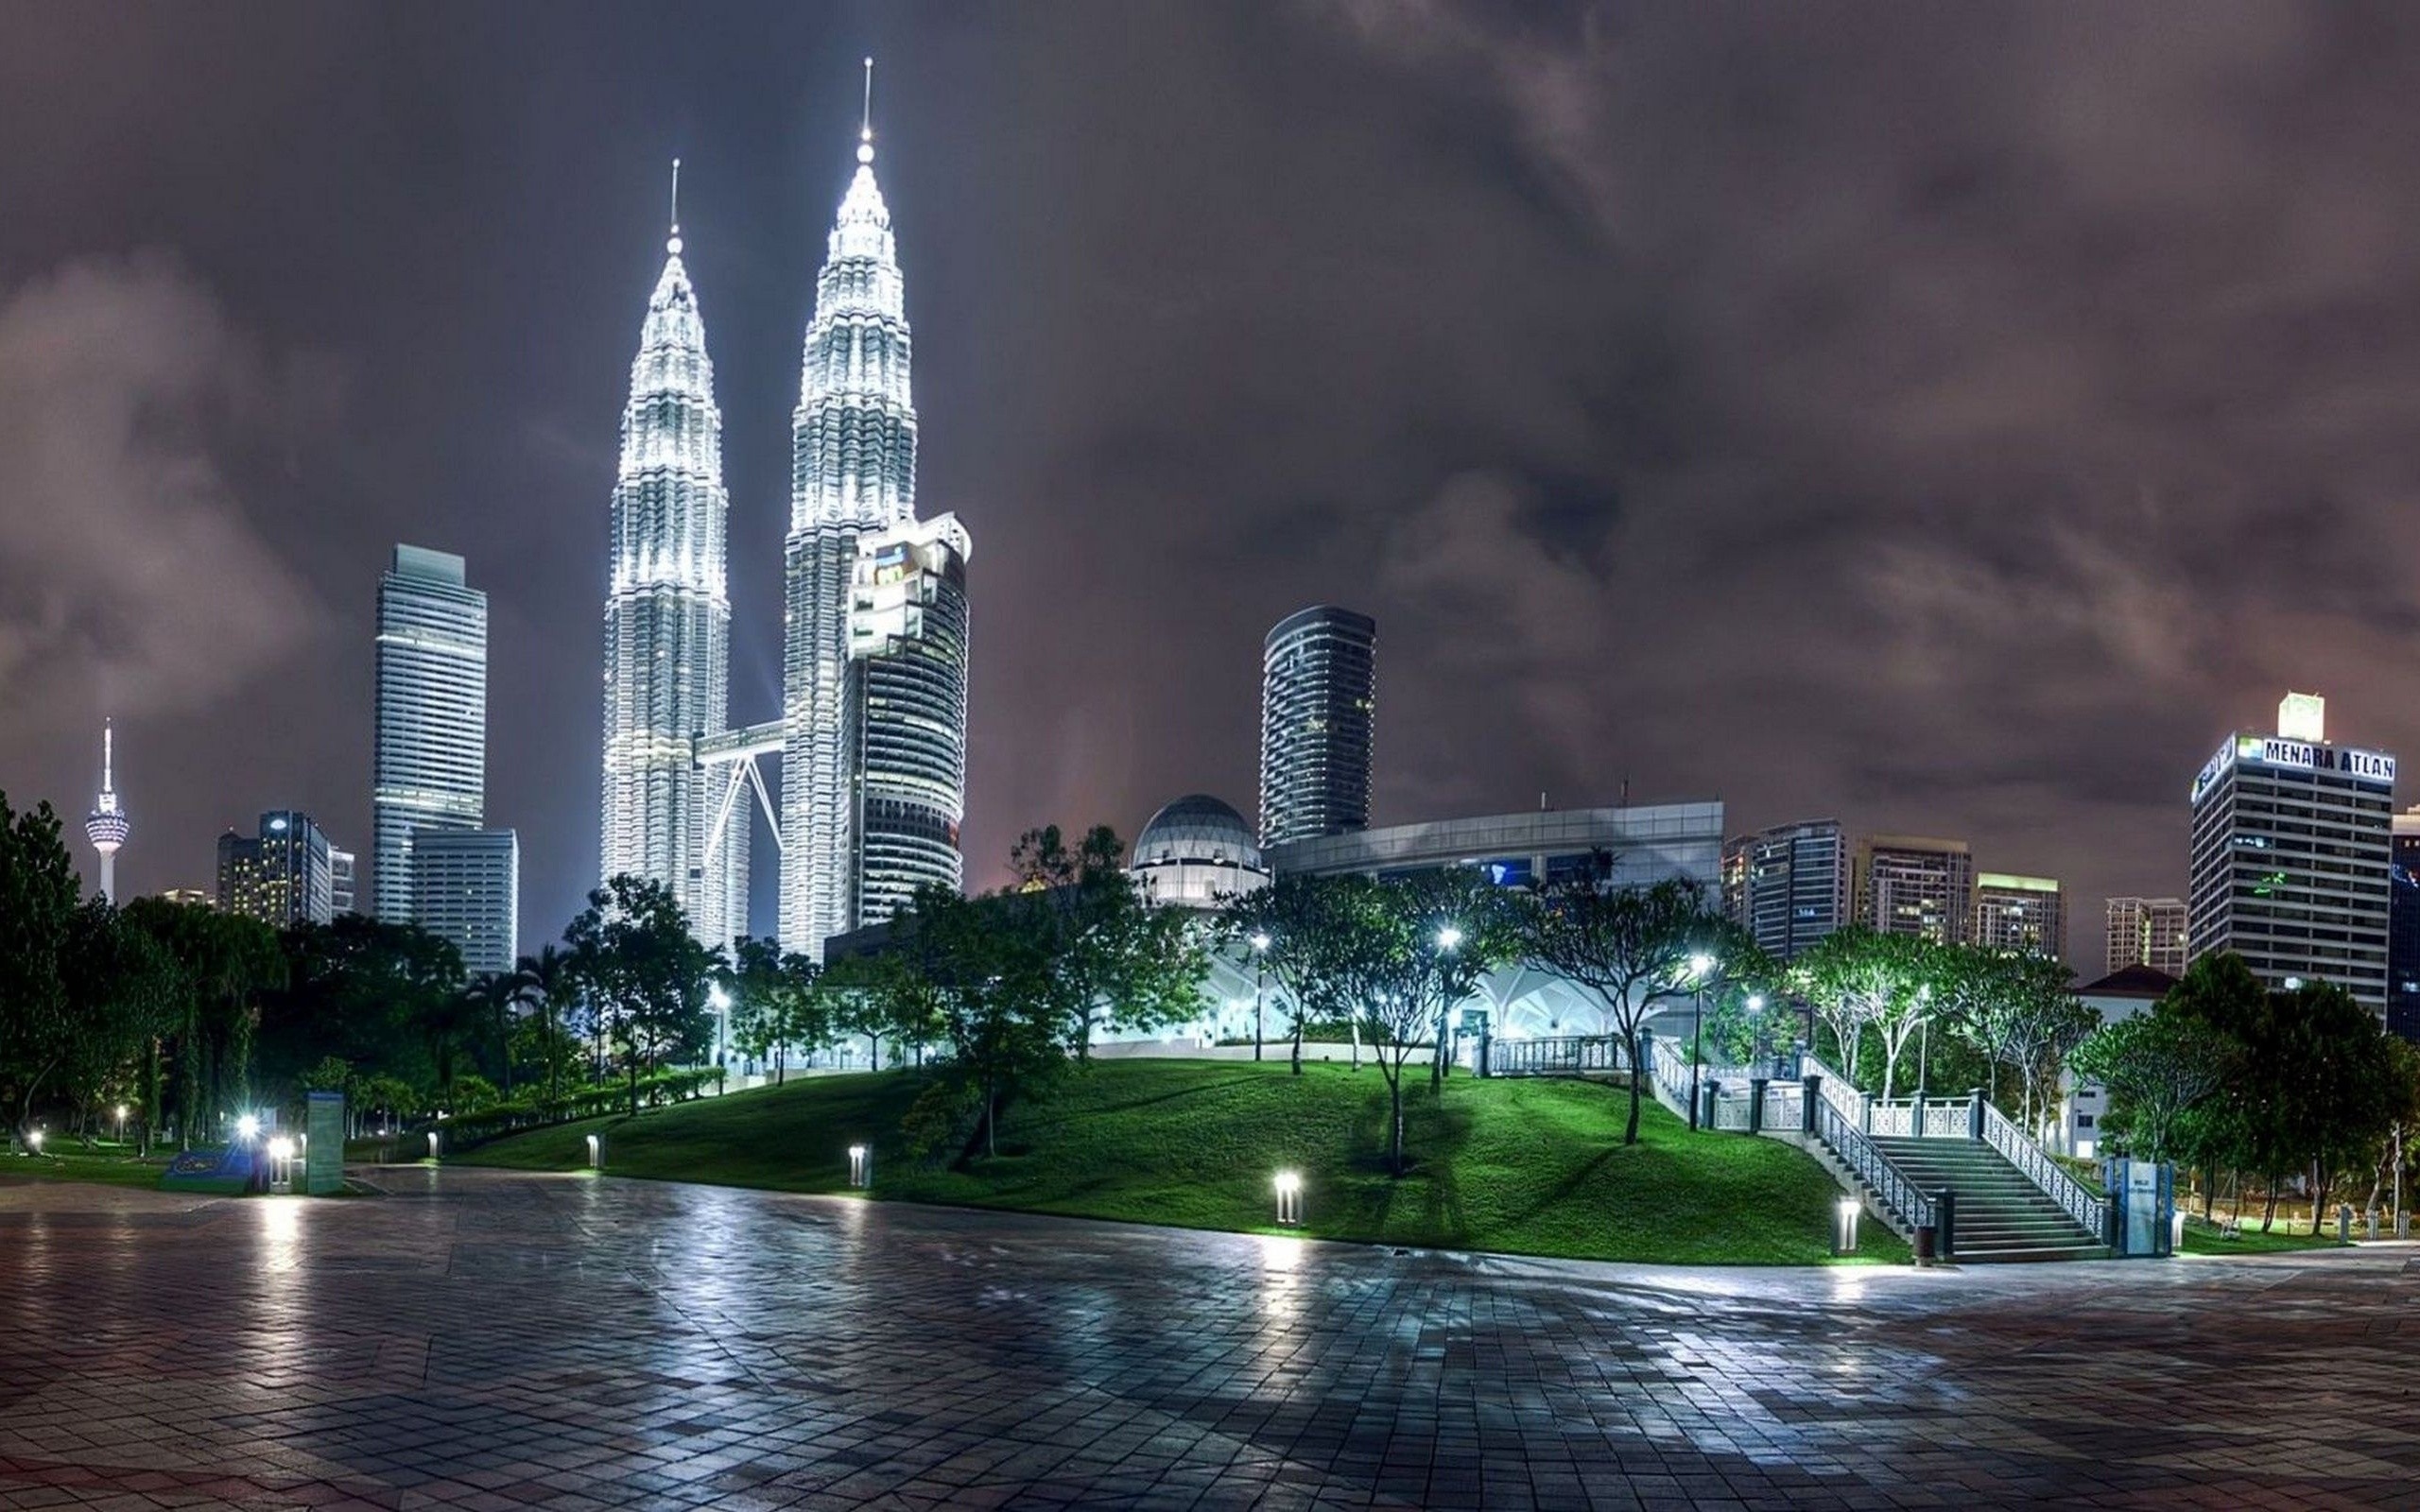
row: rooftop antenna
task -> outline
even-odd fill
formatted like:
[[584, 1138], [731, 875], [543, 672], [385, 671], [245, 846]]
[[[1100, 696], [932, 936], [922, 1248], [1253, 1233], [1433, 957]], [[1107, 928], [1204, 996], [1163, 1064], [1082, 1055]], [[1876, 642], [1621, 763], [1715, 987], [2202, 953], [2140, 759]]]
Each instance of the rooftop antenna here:
[[871, 94], [873, 60], [870, 55], [863, 60], [864, 75], [864, 95], [860, 140], [857, 156], [860, 164], [871, 164], [873, 160], [873, 134], [871, 128]]
[[678, 215], [678, 196], [681, 161], [677, 156], [672, 160], [671, 170], [670, 211], [670, 228], [667, 251], [677, 256], [682, 250]]

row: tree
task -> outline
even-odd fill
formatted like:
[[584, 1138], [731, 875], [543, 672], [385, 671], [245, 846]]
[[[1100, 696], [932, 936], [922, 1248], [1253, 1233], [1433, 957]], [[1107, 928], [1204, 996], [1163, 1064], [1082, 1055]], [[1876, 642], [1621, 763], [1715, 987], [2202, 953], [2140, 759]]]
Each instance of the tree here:
[[[1274, 983], [1279, 988], [1291, 1047], [1291, 1074], [1302, 1074], [1306, 1007], [1317, 986], [1318, 962], [1328, 946], [1323, 932], [1330, 927], [1326, 879], [1302, 872], [1276, 876], [1262, 887], [1223, 899], [1214, 923], [1215, 937], [1222, 947], [1252, 964], [1260, 984]], [[1260, 1040], [1256, 1024], [1254, 1056], [1260, 1058]]]
[[178, 1022], [184, 982], [174, 957], [147, 932], [97, 897], [76, 911], [60, 964], [69, 1005], [67, 1053], [59, 1079], [81, 1113], [108, 1100], [122, 1100], [139, 1090], [150, 1044]]
[[709, 977], [716, 965], [715, 954], [696, 939], [678, 902], [662, 882], [621, 874], [589, 894], [588, 905], [567, 929], [564, 940], [576, 954], [626, 1062], [631, 1113], [638, 1113], [641, 1076], [666, 1057], [701, 1046], [706, 1030]]
[[461, 995], [472, 1021], [481, 1032], [490, 1035], [498, 1057], [500, 1074], [497, 1088], [500, 1100], [510, 1101], [511, 1093], [511, 1028], [516, 1009], [524, 1000], [527, 986], [516, 971], [492, 971], [478, 974], [462, 990]]
[[1011, 1103], [1066, 1072], [1065, 981], [1054, 970], [1047, 952], [1055, 932], [1036, 927], [1039, 912], [1000, 906], [1011, 899], [966, 900], [949, 888], [920, 887], [909, 911], [892, 921], [899, 959], [924, 989], [948, 1048], [940, 1077], [921, 1094], [907, 1119], [911, 1147], [927, 1154], [973, 1121], [959, 1146], [959, 1161], [971, 1157], [978, 1143], [986, 1155], [996, 1155], [999, 1118]]
[[1933, 1005], [1920, 992], [1930, 973], [1929, 947], [1918, 937], [1881, 932], [1854, 923], [1826, 936], [1797, 956], [1790, 974], [1794, 990], [1810, 1003], [1818, 1019], [1833, 1033], [1839, 1055], [1839, 1072], [1857, 1086], [1864, 1035], [1869, 1028], [1877, 1030], [1886, 1055], [1882, 1096], [1891, 1096], [1898, 1057]]
[[1011, 848], [1011, 868], [1017, 885], [990, 903], [1004, 922], [1030, 931], [1046, 967], [1046, 984], [1078, 1060], [1088, 1061], [1093, 1034], [1100, 1028], [1150, 1029], [1188, 1017], [1198, 1010], [1200, 983], [1207, 969], [1207, 957], [1184, 910], [1154, 904], [1123, 865], [1125, 847], [1110, 827], [1095, 826], [1071, 850], [1055, 824], [1023, 833]]
[[787, 1054], [793, 1046], [812, 1049], [825, 1043], [832, 1034], [832, 1014], [822, 969], [809, 957], [796, 953], [783, 954], [773, 939], [750, 937], [738, 941], [731, 982], [736, 1016], [733, 1039], [745, 1056], [774, 1061], [777, 1086], [785, 1081]]
[[1521, 954], [1533, 968], [1558, 976], [1597, 1000], [1607, 1022], [1622, 1037], [1633, 1069], [1624, 1144], [1636, 1143], [1640, 1114], [1640, 1078], [1650, 1073], [1640, 1033], [1660, 1004], [1687, 994], [1687, 961], [1720, 920], [1694, 883], [1674, 879], [1641, 887], [1614, 885], [1602, 861], [1593, 875], [1547, 885], [1522, 917]]
[[579, 982], [572, 953], [552, 943], [543, 945], [535, 954], [521, 955], [516, 967], [517, 985], [523, 998], [537, 1007], [543, 1027], [543, 1050], [549, 1099], [560, 1098], [562, 1056], [560, 1044], [566, 1009], [577, 997]]
[[2152, 1161], [2171, 1160], [2181, 1121], [2221, 1090], [2240, 1067], [2243, 1051], [2239, 1043], [2178, 1008], [2163, 1004], [2098, 1030], [2078, 1047], [2069, 1063], [2077, 1075], [2102, 1084], [2110, 1098], [2104, 1127], [2118, 1136], [2129, 1153]]
[[74, 1022], [61, 971], [78, 905], [78, 884], [59, 833], [59, 821], [46, 802], [23, 815], [13, 812], [0, 793], [0, 1089], [9, 1092], [19, 1138], [29, 1128], [35, 1100], [66, 1059], [74, 1037]]
[[1442, 1088], [1441, 1063], [1448, 1052], [1447, 1016], [1514, 947], [1518, 938], [1502, 893], [1475, 868], [1453, 868], [1425, 871], [1352, 889], [1346, 896], [1357, 905], [1348, 922], [1356, 934], [1342, 942], [1373, 989], [1359, 994], [1357, 1012], [1372, 1028], [1376, 1060], [1390, 1092], [1390, 1167], [1397, 1178], [1405, 1173], [1403, 1073], [1410, 1053], [1426, 1038], [1431, 1046], [1432, 1088]]

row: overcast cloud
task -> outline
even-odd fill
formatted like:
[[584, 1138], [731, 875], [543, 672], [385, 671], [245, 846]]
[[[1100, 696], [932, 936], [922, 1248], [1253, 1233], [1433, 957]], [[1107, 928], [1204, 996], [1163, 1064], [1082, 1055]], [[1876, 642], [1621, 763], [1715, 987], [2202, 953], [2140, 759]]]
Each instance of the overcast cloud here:
[[2102, 892], [2182, 890], [2186, 782], [2225, 731], [2264, 722], [2287, 686], [2326, 693], [2339, 739], [2420, 754], [2411, 655], [2420, 442], [2420, 43], [2408, 11], [2347, 7], [1564, 6], [1364, 0], [1284, 5], [92, 7], [1, 3], [1, 132], [0, 448], [0, 788], [84, 805], [100, 714], [119, 715], [136, 830], [121, 875], [141, 889], [205, 881], [215, 831], [290, 800], [367, 848], [370, 606], [394, 540], [462, 551], [495, 599], [491, 817], [524, 832], [526, 926], [552, 931], [594, 866], [604, 516], [626, 368], [660, 254], [664, 163], [684, 157], [683, 216], [717, 365], [734, 511], [736, 714], [765, 718], [778, 698], [778, 567], [799, 336], [855, 128], [857, 56], [877, 53], [876, 122], [915, 326], [925, 512], [956, 509], [973, 532], [977, 652], [970, 851], [982, 880], [1028, 823], [1140, 822], [1160, 800], [1201, 787], [1252, 807], [1259, 635], [1288, 610], [1335, 599], [1381, 621], [1377, 818], [1718, 795], [1739, 828], [1834, 813], [1858, 828], [1967, 836], [1985, 868], [2062, 875], [2080, 892], [2069, 954], [2093, 971]]

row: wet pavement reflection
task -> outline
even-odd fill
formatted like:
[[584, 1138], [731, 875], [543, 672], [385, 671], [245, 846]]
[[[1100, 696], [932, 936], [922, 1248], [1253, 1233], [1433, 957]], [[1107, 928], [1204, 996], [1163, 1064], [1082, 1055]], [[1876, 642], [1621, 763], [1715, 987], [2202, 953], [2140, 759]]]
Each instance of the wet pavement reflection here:
[[0, 1184], [0, 1505], [464, 1506], [1847, 1506], [2048, 1504], [2420, 1505], [2420, 1372], [2402, 1321], [2420, 1299], [2419, 1252], [2400, 1246], [2306, 1258], [1934, 1271], [1682, 1270], [1437, 1254], [601, 1178], [388, 1167], [383, 1198], [224, 1200], [69, 1185]]

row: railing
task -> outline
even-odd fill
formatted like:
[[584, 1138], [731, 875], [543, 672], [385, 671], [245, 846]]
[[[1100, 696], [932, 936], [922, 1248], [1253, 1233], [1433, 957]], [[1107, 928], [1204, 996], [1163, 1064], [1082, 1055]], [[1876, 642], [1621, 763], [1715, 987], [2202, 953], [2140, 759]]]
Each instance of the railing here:
[[1896, 1213], [1912, 1228], [1936, 1228], [1938, 1220], [1934, 1203], [1874, 1144], [1862, 1130], [1827, 1099], [1820, 1099], [1817, 1110], [1816, 1134], [1852, 1174], [1874, 1190], [1884, 1206]]
[[1893, 1138], [1914, 1137], [1913, 1117], [1914, 1109], [1912, 1104], [1896, 1102], [1887, 1103], [1876, 1100], [1871, 1105], [1867, 1132], [1874, 1137]]
[[1962, 1098], [1953, 1101], [1927, 1100], [1923, 1127], [1918, 1137], [1932, 1139], [1970, 1137], [1972, 1130], [1972, 1098]]
[[1775, 1081], [1766, 1085], [1762, 1127], [1771, 1131], [1794, 1131], [1802, 1128], [1804, 1120], [1804, 1085], [1794, 1081]]
[[1870, 1101], [1867, 1095], [1858, 1091], [1853, 1082], [1816, 1057], [1810, 1052], [1802, 1058], [1806, 1074], [1820, 1076], [1822, 1099], [1854, 1126], [1863, 1129], [1865, 1105]]
[[1492, 1039], [1488, 1048], [1490, 1076], [1569, 1074], [1596, 1072], [1619, 1072], [1628, 1070], [1629, 1059], [1619, 1036], [1576, 1036], [1521, 1040]]
[[2103, 1206], [2069, 1173], [2002, 1115], [1997, 1108], [1985, 1102], [1983, 1108], [1983, 1138], [2088, 1233], [2099, 1237], [2103, 1231]]
[[1713, 1111], [1713, 1127], [1720, 1131], [1750, 1132], [1753, 1126], [1752, 1098], [1746, 1093], [1731, 1094], [1726, 1088], [1725, 1094], [1715, 1098]]

